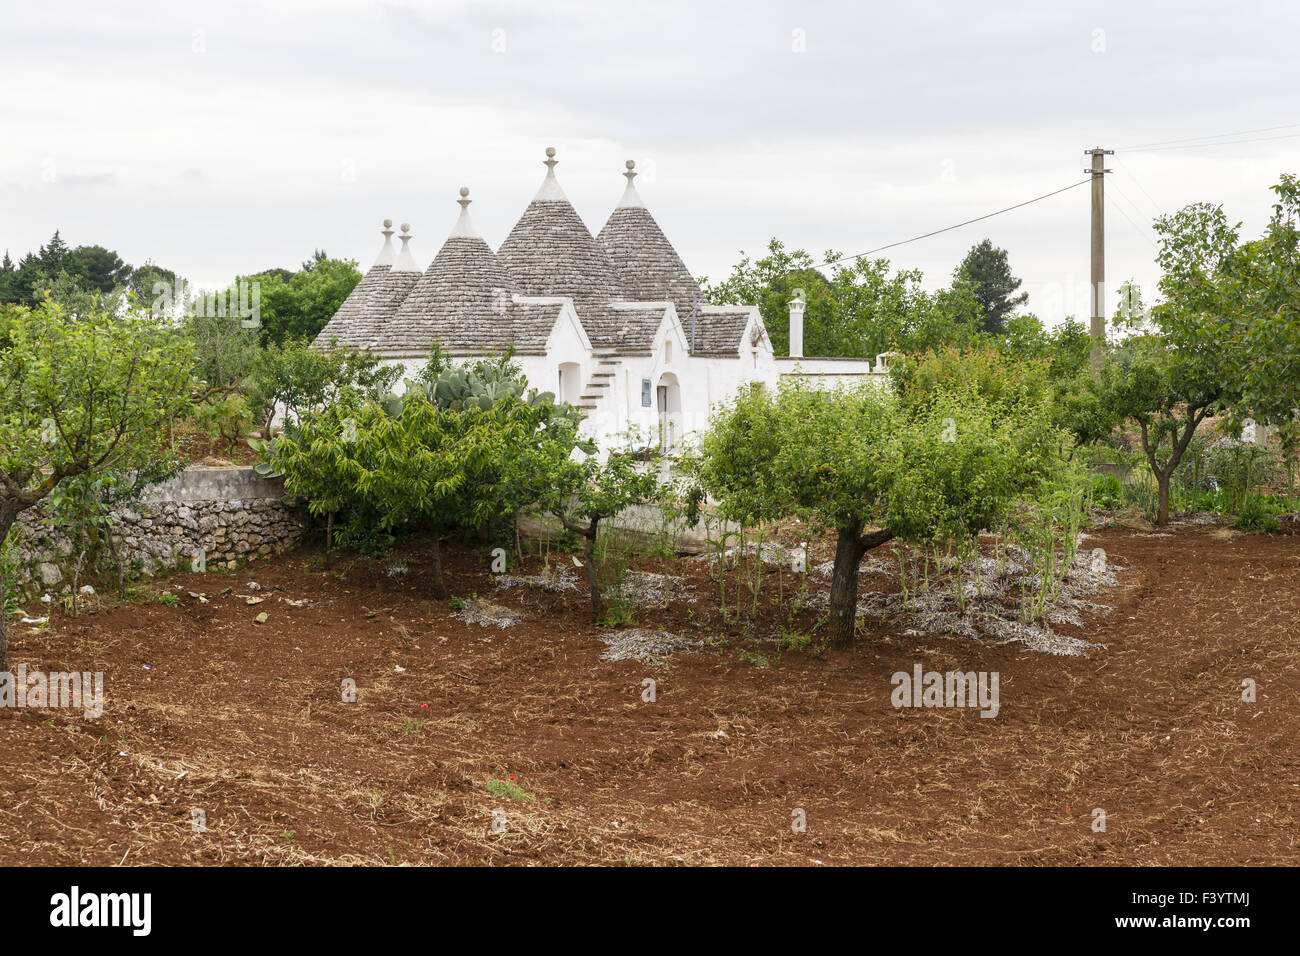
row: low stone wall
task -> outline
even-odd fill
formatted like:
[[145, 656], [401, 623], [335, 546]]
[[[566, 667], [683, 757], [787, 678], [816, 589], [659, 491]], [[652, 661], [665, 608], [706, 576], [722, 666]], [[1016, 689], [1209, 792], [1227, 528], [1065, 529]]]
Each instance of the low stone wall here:
[[[251, 467], [195, 468], [148, 490], [138, 506], [113, 512], [112, 532], [118, 555], [129, 577], [149, 576], [178, 568], [230, 569], [252, 558], [276, 555], [299, 544], [305, 529], [301, 515], [282, 501], [282, 481], [261, 478]], [[11, 533], [8, 559], [12, 565], [7, 583], [19, 596], [70, 591], [80, 545], [68, 528], [51, 527], [46, 513], [39, 507], [23, 514]], [[116, 578], [117, 562], [101, 535], [87, 551], [81, 574], [82, 583]]]

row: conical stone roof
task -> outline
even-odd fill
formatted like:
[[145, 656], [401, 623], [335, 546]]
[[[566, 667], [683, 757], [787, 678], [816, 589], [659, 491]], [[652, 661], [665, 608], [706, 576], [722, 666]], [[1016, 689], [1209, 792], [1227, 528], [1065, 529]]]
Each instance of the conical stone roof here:
[[511, 285], [506, 269], [470, 221], [468, 189], [462, 187], [459, 202], [462, 208], [459, 220], [431, 264], [399, 306], [385, 329], [385, 345], [393, 349], [427, 350], [435, 340], [451, 350], [501, 350], [512, 343], [522, 350], [537, 346], [532, 335], [522, 334], [523, 341], [517, 341], [516, 314], [520, 309], [511, 302]]
[[622, 319], [608, 306], [611, 302], [626, 298], [618, 274], [601, 245], [595, 240], [560, 187], [554, 173], [554, 148], [547, 148], [548, 172], [542, 186], [499, 249], [499, 258], [509, 274], [514, 290], [527, 296], [566, 296], [572, 298], [587, 334], [595, 345], [613, 344], [615, 335], [622, 326]]
[[680, 257], [642, 201], [634, 186], [634, 162], [628, 159], [624, 175], [628, 182], [622, 198], [597, 237], [618, 273], [627, 299], [638, 301], [672, 301], [683, 324], [689, 326], [693, 311], [704, 303], [698, 285]]
[[338, 317], [331, 321], [317, 338], [317, 342], [327, 344], [334, 337], [340, 345], [366, 350], [381, 351], [392, 351], [387, 331], [388, 324], [402, 302], [421, 277], [421, 271], [409, 249], [409, 223], [402, 225], [402, 247], [389, 267], [376, 276], [376, 280], [368, 291], [358, 314], [340, 324], [336, 332], [331, 329]]
[[371, 299], [384, 284], [387, 275], [396, 259], [396, 251], [392, 242], [392, 219], [386, 219], [382, 230], [385, 240], [380, 252], [373, 264], [315, 340], [318, 346], [328, 346], [331, 341], [337, 339], [342, 344], [355, 329], [356, 324], [366, 315]]

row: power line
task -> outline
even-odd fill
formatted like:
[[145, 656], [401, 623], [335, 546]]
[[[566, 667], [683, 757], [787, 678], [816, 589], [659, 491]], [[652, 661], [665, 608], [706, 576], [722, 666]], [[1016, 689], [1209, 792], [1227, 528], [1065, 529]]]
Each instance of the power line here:
[[1279, 140], [1298, 137], [1300, 133], [1293, 133], [1278, 136], [1262, 137], [1211, 142], [1201, 142], [1184, 145], [1172, 145], [1128, 150], [1129, 153], [1176, 150], [1229, 145]]
[[1300, 123], [1290, 124], [1225, 133], [1191, 137], [1179, 139], [1138, 144], [1116, 148], [1122, 151], [1132, 151], [1169, 145], [1173, 144], [1190, 143], [1202, 140], [1221, 139], [1228, 137], [1241, 136], [1264, 132], [1271, 132], [1282, 129], [1300, 127]]
[[1077, 187], [1091, 181], [1090, 177], [1029, 200], [959, 223], [910, 238], [891, 243], [853, 256], [842, 256], [811, 267], [817, 269], [841, 262], [847, 259], [857, 260], [873, 254], [969, 225], [1017, 209]]
[[[1142, 228], [1138, 224], [1125, 210], [1123, 206], [1113, 201], [1110, 204], [1114, 210], [1119, 212], [1124, 219], [1132, 226], [1137, 234], [1151, 245], [1154, 250], [1155, 244], [1148, 234], [1142, 231]], [[1119, 195], [1125, 199], [1136, 212], [1139, 208], [1126, 196], [1116, 190]], [[1111, 185], [1114, 186], [1113, 180]]]
[[1117, 166], [1121, 166], [1125, 169], [1126, 174], [1146, 197], [1151, 201], [1158, 215], [1163, 215], [1164, 211], [1161, 205], [1143, 185], [1133, 172], [1126, 162], [1122, 162], [1117, 158], [1113, 160]]

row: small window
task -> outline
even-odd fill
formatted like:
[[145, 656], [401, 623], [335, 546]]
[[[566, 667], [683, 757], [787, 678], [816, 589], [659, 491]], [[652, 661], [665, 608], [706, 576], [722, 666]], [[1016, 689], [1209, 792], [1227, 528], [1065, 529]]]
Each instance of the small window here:
[[652, 384], [649, 378], [642, 379], [642, 386], [641, 405], [644, 407], [650, 407], [652, 403], [651, 386]]
[[664, 361], [666, 364], [672, 362], [672, 345], [671, 341], [665, 341], [664, 346]]

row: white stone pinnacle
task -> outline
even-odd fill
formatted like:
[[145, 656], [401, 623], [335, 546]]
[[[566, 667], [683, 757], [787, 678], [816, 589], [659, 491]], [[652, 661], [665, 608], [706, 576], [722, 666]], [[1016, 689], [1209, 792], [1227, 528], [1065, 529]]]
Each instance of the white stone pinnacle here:
[[409, 224], [403, 223], [401, 227], [402, 233], [399, 237], [402, 242], [402, 247], [392, 268], [393, 272], [418, 272], [422, 271], [416, 262], [409, 248], [409, 242], [411, 238]]
[[391, 218], [383, 221], [384, 228], [382, 232], [385, 238], [385, 242], [379, 254], [373, 264], [375, 266], [387, 265], [391, 266], [396, 260], [396, 251], [392, 241], [393, 232]]
[[461, 207], [461, 213], [448, 238], [482, 238], [470, 219], [468, 207], [472, 201], [468, 198], [469, 192], [468, 187], [460, 187], [460, 197], [457, 201]]
[[645, 208], [644, 204], [634, 186], [634, 179], [638, 175], [635, 171], [635, 161], [628, 159], [625, 164], [627, 170], [623, 175], [627, 180], [627, 186], [616, 208]]
[[546, 151], [547, 159], [543, 162], [548, 168], [547, 175], [537, 193], [534, 197], [534, 201], [540, 200], [547, 201], [567, 201], [567, 197], [561, 188], [555, 176], [554, 167], [559, 162], [554, 157], [556, 152], [554, 147], [547, 147]]

